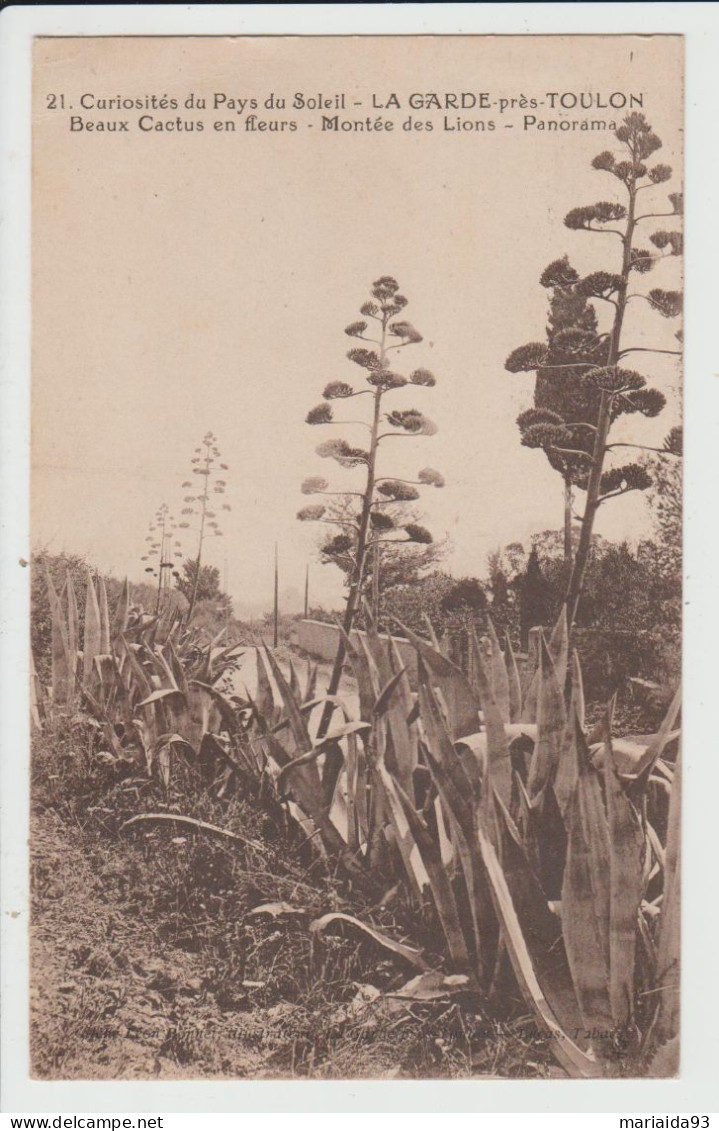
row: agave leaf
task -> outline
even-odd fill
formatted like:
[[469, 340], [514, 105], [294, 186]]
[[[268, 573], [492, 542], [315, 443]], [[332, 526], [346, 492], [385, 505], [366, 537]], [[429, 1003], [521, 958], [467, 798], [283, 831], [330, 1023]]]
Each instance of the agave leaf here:
[[488, 617], [488, 626], [491, 649], [491, 657], [490, 680], [492, 697], [499, 711], [502, 722], [509, 723], [511, 719], [509, 680], [507, 668], [505, 661], [494, 626], [490, 618]]
[[633, 1015], [637, 923], [644, 887], [643, 879], [645, 848], [645, 839], [639, 813], [628, 797], [615, 771], [611, 748], [611, 736], [607, 734], [603, 763], [607, 812], [609, 825], [610, 861], [609, 985], [611, 1010], [615, 1026], [622, 1028], [629, 1023]]
[[168, 639], [164, 647], [166, 649], [173, 682], [189, 701], [189, 688], [185, 670], [174, 646], [172, 639]]
[[591, 1056], [578, 1047], [567, 1033], [563, 1030], [539, 984], [503, 871], [489, 837], [481, 825], [478, 829], [478, 841], [489, 879], [495, 908], [502, 927], [502, 935], [514, 972], [527, 1004], [531, 1009], [541, 1028], [549, 1034], [551, 1047], [560, 1064], [574, 1077], [597, 1077], [605, 1074], [602, 1066]]
[[578, 731], [583, 733], [585, 706], [581, 670], [577, 653], [575, 649], [572, 659], [572, 683], [570, 701], [564, 733], [561, 742], [560, 752], [553, 783], [554, 793], [566, 825], [568, 821], [568, 814], [578, 775], [576, 736]]
[[133, 680], [136, 685], [131, 691], [131, 698], [135, 701], [138, 697], [145, 697], [152, 692], [153, 687], [147, 672], [139, 660], [132, 646], [128, 642], [124, 635], [121, 639], [128, 664], [133, 676]]
[[408, 716], [411, 709], [411, 695], [405, 669], [401, 667], [382, 690], [374, 708], [374, 718], [382, 718], [385, 714], [390, 740], [385, 754], [388, 768], [404, 789], [411, 789], [412, 774], [417, 763], [417, 729], [415, 725], [408, 723]]
[[599, 776], [591, 764], [589, 751], [583, 733], [575, 726], [578, 761], [578, 778], [570, 807], [567, 856], [562, 893], [562, 918], [564, 941], [578, 999], [586, 1028], [609, 1031], [613, 1025], [609, 994], [610, 855], [609, 833]]
[[99, 610], [100, 616], [100, 650], [103, 655], [107, 655], [111, 652], [110, 631], [110, 624], [106, 584], [103, 577], [99, 575], [98, 582]]
[[318, 672], [319, 668], [318, 664], [312, 662], [308, 660], [307, 686], [305, 696], [305, 700], [311, 700], [315, 698], [316, 694]]
[[445, 656], [405, 626], [398, 622], [408, 640], [412, 643], [420, 655], [434, 682], [439, 687], [448, 712], [448, 719], [452, 740], [478, 730], [479, 712], [480, 705], [474, 691], [462, 671]]
[[680, 953], [681, 931], [681, 864], [680, 857], [681, 835], [681, 749], [677, 757], [669, 809], [667, 842], [665, 856], [664, 895], [659, 923], [657, 950], [657, 983], [661, 988], [658, 1014], [655, 1032], [657, 1043], [678, 1041], [680, 1022]]
[[95, 655], [94, 664], [97, 681], [98, 692], [107, 710], [111, 710], [111, 703], [114, 703], [116, 688], [116, 683], [114, 663], [114, 657], [110, 654]]
[[398, 686], [398, 699], [405, 713], [405, 718], [408, 718], [415, 701], [412, 691], [408, 672], [400, 654], [395, 637], [389, 637], [389, 656], [391, 668], [394, 674], [403, 671], [403, 675]]
[[537, 691], [537, 739], [529, 768], [527, 788], [532, 803], [552, 784], [559, 762], [566, 724], [566, 715], [563, 696], [555, 671], [550, 651], [543, 638], [540, 641], [539, 679]]
[[172, 615], [165, 639], [166, 644], [179, 640], [182, 623], [182, 616], [178, 608], [172, 609]]
[[536, 799], [531, 802], [529, 814], [529, 837], [535, 857], [539, 876], [546, 899], [554, 901], [560, 901], [567, 854], [567, 830], [553, 790], [549, 788]]
[[286, 916], [302, 916], [307, 914], [307, 909], [300, 907], [296, 907], [284, 901], [275, 901], [261, 904], [246, 912], [246, 917], [253, 917], [264, 914], [269, 916], [274, 919]]
[[374, 718], [381, 718], [385, 715], [387, 715], [393, 695], [397, 689], [401, 677], [405, 674], [405, 668], [401, 667], [399, 671], [392, 675], [380, 692], [372, 710], [372, 714]]
[[431, 1001], [446, 1000], [459, 993], [465, 993], [473, 989], [469, 977], [463, 974], [445, 975], [440, 971], [428, 971], [425, 973], [417, 975], [397, 990], [387, 993], [388, 998], [419, 1001]]
[[162, 685], [172, 689], [179, 690], [173, 669], [164, 654], [163, 648], [167, 647], [167, 644], [161, 646], [157, 644], [152, 653], [152, 658], [155, 666], [155, 670], [161, 681]]
[[313, 739], [313, 746], [317, 751], [329, 743], [335, 742], [351, 734], [369, 730], [372, 727], [370, 723], [360, 720], [350, 720], [346, 722], [335, 726], [330, 729], [324, 737]]
[[301, 686], [294, 662], [290, 657], [289, 663], [290, 675], [289, 685], [292, 692], [299, 703], [303, 699]]
[[504, 660], [507, 671], [510, 723], [520, 722], [522, 710], [522, 690], [516, 658], [508, 634], [505, 634], [505, 643]]
[[105, 741], [110, 749], [117, 758], [124, 758], [126, 755], [118, 737], [114, 726], [104, 709], [102, 704], [94, 698], [87, 688], [83, 688], [83, 693], [86, 701], [93, 715], [100, 724]]
[[158, 745], [156, 755], [156, 763], [158, 767], [160, 779], [165, 790], [169, 789], [171, 774], [171, 765], [172, 745], [169, 743], [162, 743]]
[[94, 584], [91, 573], [88, 569], [87, 574], [83, 653], [83, 687], [90, 687], [94, 665], [94, 657], [102, 652], [101, 641], [100, 613]]
[[273, 654], [267, 647], [263, 645], [263, 654], [268, 664], [283, 701], [284, 709], [287, 715], [296, 746], [298, 750], [307, 750], [311, 744], [309, 733], [298, 703]]
[[275, 720], [276, 711], [274, 694], [260, 647], [255, 648], [257, 675], [257, 688], [255, 700], [257, 711], [271, 725]]
[[174, 698], [174, 702], [184, 703], [184, 697], [180, 691], [176, 688], [161, 688], [154, 691], [137, 705], [143, 707], [166, 700], [170, 700]]
[[231, 701], [221, 692], [211, 685], [198, 680], [191, 680], [189, 686], [199, 689], [206, 694], [218, 710], [224, 729], [232, 736], [238, 736], [241, 730], [235, 710]]
[[[613, 739], [612, 750], [615, 768], [620, 777], [625, 780], [637, 783], [635, 788], [644, 787], [659, 766], [660, 760], [647, 766], [647, 752], [657, 736], [639, 736], [639, 739], [630, 736]], [[680, 730], [676, 729], [670, 732], [667, 737], [666, 745], [679, 738]], [[669, 781], [666, 772], [666, 764], [664, 764], [664, 772], [659, 768], [659, 773]], [[637, 773], [637, 766], [645, 768]]]
[[46, 573], [48, 597], [51, 613], [51, 667], [52, 693], [53, 703], [62, 704], [67, 703], [69, 676], [68, 649], [67, 632], [60, 601], [55, 590], [49, 571]]
[[363, 923], [354, 916], [339, 912], [331, 912], [310, 923], [310, 930], [314, 939], [321, 939], [329, 926], [336, 923], [345, 923], [372, 939], [375, 943], [384, 949], [404, 959], [417, 969], [424, 971], [428, 969], [420, 951], [398, 942], [388, 936]]
[[[544, 644], [546, 644], [553, 663], [558, 686], [563, 694], [567, 677], [568, 645], [569, 646], [566, 606], [563, 606], [547, 644], [543, 631], [539, 631], [540, 640], [539, 655], [541, 659]], [[537, 703], [541, 680], [541, 661], [529, 682], [522, 709], [522, 717], [524, 721], [531, 722], [536, 721]]]
[[[219, 630], [211, 640], [210, 645], [211, 650], [216, 649], [218, 645], [223, 638], [227, 632], [227, 624]], [[173, 612], [174, 615], [174, 609]]]
[[71, 574], [68, 569], [66, 583], [67, 605], [67, 632], [68, 654], [68, 692], [70, 700], [74, 701], [76, 688], [79, 632], [79, 614], [74, 586]]
[[374, 706], [377, 699], [366, 653], [357, 646], [343, 630], [339, 624], [339, 633], [351, 662], [358, 688], [360, 704], [360, 714], [363, 719], [371, 719]]
[[[353, 860], [348, 857], [345, 842], [329, 817], [329, 805], [324, 802], [319, 775], [314, 761], [308, 761], [292, 777], [292, 791], [301, 807], [310, 817], [318, 829], [328, 853], [340, 856], [350, 868], [356, 871]], [[294, 751], [307, 752], [311, 746], [311, 740], [303, 715], [277, 662], [270, 650], [264, 647], [264, 654], [283, 700], [294, 742]], [[273, 735], [265, 735], [265, 741], [272, 740], [272, 745], [281, 745]], [[338, 754], [341, 763], [341, 750], [336, 743], [333, 748]], [[287, 762], [291, 756], [283, 747]]]
[[124, 822], [118, 831], [123, 832], [127, 829], [142, 823], [177, 824], [237, 842], [259, 851], [264, 851], [265, 847], [261, 843], [224, 828], [190, 817], [173, 813], [143, 813], [135, 816]]
[[125, 578], [114, 614], [112, 632], [112, 636], [115, 640], [121, 635], [125, 633], [127, 628], [128, 615], [130, 604], [130, 587], [127, 578]]
[[429, 766], [435, 777], [435, 768], [441, 780], [441, 785], [437, 782], [438, 789], [450, 799], [450, 810], [461, 826], [468, 840], [472, 838], [474, 808], [479, 799], [457, 756], [428, 674], [420, 661], [419, 674], [419, 692], [420, 714], [427, 741], [426, 752], [430, 759]]
[[457, 849], [467, 890], [474, 935], [474, 956], [480, 983], [483, 983], [493, 965], [493, 950], [496, 944], [496, 923], [492, 914], [484, 868], [477, 849], [476, 828], [479, 798], [475, 795], [472, 784], [456, 755], [426, 670], [421, 657], [418, 666], [420, 713], [428, 744], [423, 748], [424, 756], [449, 819], [453, 840]]
[[569, 640], [567, 609], [566, 605], [563, 605], [552, 631], [548, 644], [558, 684], [561, 690], [564, 690], [567, 677], [568, 654]]
[[[410, 737], [411, 751], [408, 761], [413, 771], [417, 763], [417, 732], [416, 721], [411, 721], [410, 717], [415, 706], [415, 697], [412, 692], [409, 676], [406, 669], [398, 684], [393, 701], [393, 710], [391, 714], [391, 724], [394, 717], [394, 707], [399, 713], [399, 720], [401, 720], [402, 731], [406, 730]], [[395, 673], [404, 667], [394, 638], [390, 638], [390, 659]], [[397, 747], [398, 738], [392, 725], [394, 743]]]
[[[428, 878], [408, 825], [397, 799], [396, 792], [392, 784], [395, 780], [394, 775], [387, 770], [386, 721], [381, 721], [375, 727], [376, 758], [370, 762], [368, 767], [372, 791], [370, 801], [373, 808], [373, 825], [375, 833], [375, 843], [370, 846], [373, 854], [370, 858], [370, 865], [373, 865], [377, 851], [381, 853], [383, 845], [394, 845], [402, 863], [410, 894], [421, 903]], [[384, 767], [384, 777], [380, 772]]]
[[270, 732], [261, 735], [260, 741], [266, 756], [271, 758], [279, 769], [289, 764], [291, 760], [290, 757], [282, 743]]
[[392, 674], [388, 650], [380, 638], [375, 622], [371, 614], [369, 607], [365, 601], [365, 635], [364, 640], [371, 654], [379, 674], [380, 685], [387, 684]]
[[241, 658], [245, 653], [245, 646], [238, 642], [229, 645], [217, 652], [213, 658], [213, 663], [216, 667], [219, 664], [224, 664], [224, 661], [231, 659], [234, 660]]
[[[415, 809], [406, 793], [398, 783], [390, 781], [386, 787], [391, 795], [399, 802], [428, 876], [433, 899], [453, 963], [461, 969], [469, 969], [470, 958], [459, 915], [449, 873], [442, 859], [440, 844], [431, 833], [425, 820]], [[385, 767], [379, 767], [383, 778], [387, 776]]]
[[578, 651], [574, 649], [572, 655], [572, 680], [571, 691], [575, 701], [576, 713], [580, 727], [584, 728], [585, 720], [585, 698], [581, 666]]
[[678, 687], [658, 732], [648, 746], [643, 757], [637, 764], [635, 768], [635, 773], [638, 778], [646, 781], [655, 764], [662, 755], [667, 744], [673, 736], [673, 730], [681, 705], [681, 687]]
[[432, 645], [436, 651], [440, 652], [442, 651], [440, 643], [431, 620], [427, 613], [423, 611], [422, 618], [426, 624], [430, 640]]
[[128, 682], [124, 679], [123, 670], [116, 654], [113, 652], [110, 657], [114, 675], [116, 694], [116, 701], [119, 705], [118, 709], [126, 730], [131, 730], [133, 725], [133, 703], [131, 697], [129, 683], [130, 670], [129, 663], [126, 667]]
[[[369, 674], [370, 684], [372, 691], [373, 703], [378, 699], [383, 684], [382, 671], [387, 671], [388, 665], [383, 664], [381, 671], [376, 658], [375, 651], [367, 640], [363, 635], [357, 634], [358, 649], [365, 659], [366, 667]], [[387, 675], [387, 682], [391, 676], [391, 671]]]
[[[536, 723], [537, 703], [540, 676], [539, 661], [538, 665], [531, 676], [525, 675], [525, 680], [529, 679], [522, 697], [522, 710], [521, 721], [528, 723]], [[543, 629], [539, 628], [539, 637], [540, 645], [538, 654], [540, 658], [542, 654], [542, 645], [545, 641]]]
[[[357, 872], [354, 860], [338, 830], [330, 820], [322, 800], [321, 788], [316, 766], [312, 763], [307, 763], [298, 768], [288, 783], [288, 788], [300, 807], [310, 818], [319, 832], [327, 852], [338, 857], [352, 870]], [[286, 750], [274, 735], [267, 733], [262, 738], [262, 742], [267, 752], [281, 770], [291, 764], [291, 760]]]
[[[303, 716], [311, 714], [315, 707], [328, 703], [332, 703], [335, 708], [347, 719], [346, 704], [340, 696], [323, 695], [302, 704], [298, 707]], [[290, 720], [287, 718], [283, 718], [269, 729], [275, 734], [279, 734], [281, 731], [291, 729]], [[256, 709], [254, 702], [248, 694], [248, 702]], [[257, 713], [256, 718], [264, 724], [262, 716]]]
[[360, 770], [357, 739], [355, 734], [349, 734], [347, 738], [347, 747], [345, 755], [345, 776], [347, 820], [347, 842], [349, 851], [355, 855], [359, 853], [362, 837], [362, 820], [363, 810], [360, 797]]
[[157, 624], [157, 616], [143, 616], [132, 628], [128, 627], [128, 633], [130, 633], [134, 642], [141, 643], [146, 647], [153, 648], [153, 634]]
[[314, 740], [312, 749], [288, 761], [283, 767], [277, 779], [277, 786], [291, 773], [302, 767], [314, 762], [325, 753], [331, 750], [338, 754], [339, 758], [343, 760], [342, 750], [339, 744], [339, 739], [358, 732], [370, 729], [370, 724], [360, 721], [353, 721], [335, 728], [323, 737]]
[[195, 673], [197, 678], [199, 678], [202, 682], [210, 684], [213, 682], [212, 643], [208, 643], [201, 651], [201, 663]]
[[40, 705], [42, 701], [42, 688], [37, 673], [32, 650], [30, 648], [30, 699], [31, 717], [32, 725], [38, 730], [42, 730], [42, 722], [40, 709]]
[[[503, 716], [494, 699], [489, 674], [486, 669], [474, 628], [470, 632], [471, 644], [475, 663], [474, 671], [479, 689], [479, 697], [483, 707], [484, 720], [487, 737], [487, 764], [489, 780], [506, 805], [510, 802], [512, 783], [512, 767], [506, 730]], [[485, 801], [489, 796], [489, 790], [485, 790]]]
[[520, 834], [500, 798], [495, 794], [500, 834], [498, 853], [506, 883], [536, 976], [551, 1008], [563, 1029], [575, 1033], [583, 1026], [562, 936], [561, 920], [551, 911], [545, 894], [523, 846]]

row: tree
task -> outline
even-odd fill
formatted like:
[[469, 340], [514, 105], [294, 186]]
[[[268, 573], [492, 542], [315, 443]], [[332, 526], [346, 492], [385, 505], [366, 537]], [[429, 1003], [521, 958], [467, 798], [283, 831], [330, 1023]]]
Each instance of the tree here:
[[[638, 226], [648, 219], [681, 216], [683, 205], [681, 193], [669, 193], [670, 211], [656, 211], [650, 203], [644, 213], [639, 213], [640, 194], [670, 180], [673, 171], [666, 164], [647, 165], [648, 160], [662, 144], [642, 113], [631, 113], [615, 133], [624, 150], [618, 155], [605, 150], [592, 161], [593, 167], [614, 177], [623, 187], [625, 202], [605, 201], [572, 209], [564, 219], [569, 230], [606, 234], [620, 241], [619, 271], [598, 270], [580, 278], [564, 258], [547, 268], [552, 284], [569, 291], [568, 296], [601, 301], [610, 308], [609, 330], [599, 336], [592, 330], [568, 329], [575, 349], [570, 363], [556, 361], [550, 344], [533, 342], [514, 351], [505, 363], [510, 370], [555, 373], [561, 389], [561, 373], [578, 374], [579, 385], [586, 389], [589, 407], [597, 396], [595, 420], [577, 419], [573, 411], [562, 411], [562, 397], [554, 410], [543, 408], [528, 411], [542, 414], [524, 422], [521, 441], [528, 446], [542, 448], [550, 459], [571, 457], [574, 482], [586, 492], [578, 545], [565, 593], [570, 623], [574, 622], [583, 588], [595, 520], [600, 506], [631, 491], [648, 489], [652, 479], [645, 466], [637, 462], [605, 467], [609, 453], [624, 447], [648, 449], [642, 444], [609, 442], [611, 427], [619, 416], [633, 413], [655, 418], [665, 406], [665, 397], [657, 388], [648, 387], [646, 377], [622, 364], [628, 355], [643, 352], [681, 356], [681, 350], [624, 344], [625, 317], [630, 299], [646, 301], [652, 310], [669, 319], [681, 314], [681, 292], [655, 288], [646, 293], [629, 291], [631, 280], [652, 270], [657, 260], [682, 255], [683, 243], [680, 231], [656, 230], [649, 238], [654, 250], [635, 245]], [[680, 436], [674, 428], [660, 451], [677, 454]], [[588, 445], [578, 437], [588, 432], [592, 442]]]
[[445, 631], [451, 618], [444, 609], [442, 605], [443, 600], [456, 584], [449, 574], [439, 571], [434, 571], [409, 584], [397, 584], [388, 589], [383, 596], [383, 605], [386, 616], [390, 622], [394, 619], [421, 635], [427, 635], [427, 618], [440, 636]]
[[[418, 408], [386, 408], [386, 400], [408, 385], [428, 388], [437, 384], [434, 375], [425, 368], [416, 368], [407, 378], [389, 367], [397, 353], [421, 342], [422, 337], [410, 322], [398, 317], [408, 303], [394, 278], [384, 275], [372, 284], [370, 300], [361, 305], [362, 319], [353, 322], [344, 329], [347, 336], [369, 343], [370, 348], [355, 346], [346, 356], [363, 371], [368, 388], [356, 390], [345, 381], [332, 381], [324, 388], [323, 401], [308, 412], [306, 420], [312, 426], [351, 425], [360, 427], [368, 432], [368, 447], [358, 447], [341, 438], [332, 438], [317, 446], [317, 455], [335, 460], [343, 469], [361, 468], [364, 481], [360, 490], [332, 492], [326, 479], [314, 476], [303, 481], [303, 494], [340, 498], [348, 502], [347, 517], [338, 521], [322, 502], [299, 510], [298, 519], [328, 524], [335, 532], [322, 549], [327, 558], [347, 555], [350, 563], [349, 586], [342, 628], [348, 636], [354, 625], [373, 552], [378, 554], [389, 544], [431, 544], [432, 536], [421, 524], [392, 517], [393, 507], [418, 500], [420, 486], [442, 487], [445, 479], [433, 468], [423, 468], [412, 481], [377, 474], [379, 457], [388, 442], [401, 438], [433, 435], [437, 428]], [[369, 419], [335, 421], [331, 402], [369, 396]], [[338, 688], [345, 652], [344, 642], [340, 641], [327, 694], [334, 695]], [[320, 735], [326, 733], [333, 707], [328, 704], [321, 720]], [[328, 775], [328, 786], [334, 787], [336, 765]]]
[[[579, 276], [565, 257], [549, 265], [540, 278], [540, 284], [551, 291], [546, 346], [546, 363], [537, 369], [534, 396], [534, 407], [522, 412], [517, 420], [524, 445], [534, 448], [544, 435], [536, 426], [564, 423], [571, 428], [572, 446], [580, 450], [577, 454], [545, 446], [543, 450], [551, 465], [562, 476], [564, 509], [564, 556], [567, 563], [572, 559], [573, 486], [585, 486], [586, 458], [591, 454], [593, 430], [596, 426], [599, 404], [599, 391], [585, 381], [585, 363], [591, 356], [598, 365], [605, 361], [607, 349], [606, 335], [599, 335], [595, 308], [581, 291]], [[526, 362], [525, 351], [521, 348], [511, 355], [505, 365], [511, 372]]]
[[681, 584], [682, 562], [682, 521], [683, 511], [682, 488], [682, 461], [658, 453], [648, 460], [653, 482], [648, 494], [660, 567], [666, 576]]
[[231, 598], [220, 589], [220, 573], [218, 568], [207, 564], [201, 565], [198, 579], [196, 558], [188, 558], [183, 562], [181, 572], [176, 572], [175, 577], [177, 588], [189, 602], [194, 597], [196, 604], [206, 601], [213, 601], [229, 608], [231, 604]]
[[[192, 616], [198, 597], [199, 586], [202, 575], [201, 565], [204, 542], [208, 538], [222, 535], [216, 512], [211, 509], [213, 495], [220, 499], [225, 495], [226, 480], [218, 476], [218, 472], [228, 471], [228, 465], [220, 461], [220, 453], [215, 435], [209, 430], [204, 436], [191, 459], [192, 473], [201, 477], [202, 487], [198, 494], [184, 496], [183, 520], [178, 525], [183, 529], [195, 529], [198, 536], [198, 546], [195, 558], [194, 585], [188, 597], [189, 605], [187, 616], [188, 622]], [[230, 511], [230, 505], [223, 502], [218, 504], [223, 511]], [[192, 481], [184, 481], [181, 487], [192, 488]]]
[[523, 647], [527, 646], [529, 630], [533, 627], [550, 624], [552, 609], [552, 594], [551, 587], [544, 575], [540, 563], [537, 549], [533, 546], [528, 559], [525, 572], [522, 579], [520, 605], [520, 633]]

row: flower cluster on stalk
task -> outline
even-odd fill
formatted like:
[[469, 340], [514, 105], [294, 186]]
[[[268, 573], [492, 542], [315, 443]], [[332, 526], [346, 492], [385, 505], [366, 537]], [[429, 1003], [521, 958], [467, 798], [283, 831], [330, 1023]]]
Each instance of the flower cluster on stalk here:
[[[648, 386], [646, 377], [624, 365], [624, 356], [638, 352], [680, 353], [676, 350], [653, 350], [643, 345], [622, 348], [611, 332], [601, 331], [595, 303], [609, 311], [613, 320], [620, 309], [619, 332], [627, 303], [642, 300], [667, 320], [681, 314], [681, 292], [655, 288], [646, 293], [631, 286], [634, 278], [652, 272], [660, 260], [681, 255], [684, 244], [681, 231], [659, 229], [648, 237], [651, 248], [634, 246], [635, 226], [656, 217], [682, 217], [683, 194], [670, 192], [667, 205], [639, 207], [643, 192], [669, 181], [672, 170], [665, 164], [652, 164], [650, 158], [663, 144], [641, 114], [629, 114], [615, 134], [624, 152], [602, 151], [592, 162], [593, 168], [613, 177], [625, 187], [630, 204], [604, 200], [572, 209], [565, 217], [565, 226], [572, 231], [603, 232], [619, 237], [624, 255], [622, 271], [596, 270], [582, 277], [565, 256], [549, 264], [539, 281], [551, 294], [546, 342], [530, 342], [511, 352], [504, 367], [511, 373], [535, 372], [534, 407], [524, 411], [516, 418], [523, 446], [541, 449], [566, 483], [586, 490], [591, 467], [613, 447], [645, 445], [606, 445], [600, 453], [594, 450], [601, 405], [606, 403], [609, 423], [624, 415], [658, 416], [667, 401], [661, 390]], [[612, 488], [603, 489], [598, 501], [634, 490], [644, 490], [651, 484], [647, 474], [638, 474], [633, 463], [605, 473]], [[677, 437], [669, 434], [663, 447], [668, 454], [677, 448]]]
[[[416, 522], [403, 521], [393, 505], [418, 500], [420, 486], [444, 487], [444, 477], [433, 468], [423, 468], [414, 479], [406, 480], [379, 474], [378, 456], [392, 437], [432, 436], [437, 427], [418, 407], [393, 405], [385, 410], [384, 399], [412, 386], [430, 388], [437, 384], [434, 375], [427, 368], [414, 368], [407, 377], [395, 368], [402, 350], [422, 343], [422, 334], [402, 315], [408, 301], [392, 276], [382, 276], [372, 284], [370, 299], [360, 306], [361, 317], [345, 327], [346, 336], [364, 343], [348, 349], [347, 358], [363, 372], [363, 382], [358, 386], [343, 379], [332, 380], [323, 388], [322, 401], [307, 412], [306, 422], [313, 426], [361, 427], [370, 438], [359, 447], [344, 438], [334, 437], [319, 444], [315, 451], [321, 458], [332, 459], [345, 469], [363, 468], [365, 488], [352, 492], [331, 489], [325, 477], [310, 476], [302, 482], [301, 493], [331, 497], [327, 505], [317, 504], [303, 507], [296, 515], [300, 521], [319, 522], [340, 530], [321, 545], [323, 559], [337, 563], [350, 575], [366, 577], [367, 560], [385, 544], [431, 544], [432, 534]], [[332, 402], [356, 400], [361, 405], [361, 397], [370, 398], [371, 413], [336, 419]]]

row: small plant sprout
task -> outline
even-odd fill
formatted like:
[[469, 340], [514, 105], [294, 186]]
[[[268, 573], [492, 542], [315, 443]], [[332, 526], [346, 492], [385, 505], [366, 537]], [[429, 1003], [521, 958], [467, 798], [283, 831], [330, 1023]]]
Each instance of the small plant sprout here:
[[[193, 580], [189, 597], [188, 622], [192, 616], [198, 597], [198, 588], [200, 583], [203, 551], [206, 538], [223, 536], [215, 507], [229, 513], [231, 506], [222, 500], [226, 490], [226, 479], [217, 474], [228, 470], [228, 465], [222, 462], [216, 436], [209, 430], [204, 436], [199, 446], [195, 448], [191, 461], [192, 474], [199, 477], [197, 493], [183, 495], [182, 521], [178, 524], [180, 528], [194, 531], [197, 536], [197, 552], [192, 564]], [[186, 490], [194, 486], [192, 480], [185, 480], [181, 486]]]
[[156, 606], [156, 614], [160, 612], [171, 587], [176, 565], [175, 559], [182, 557], [180, 540], [176, 537], [177, 526], [167, 504], [162, 503], [149, 527], [149, 531], [146, 537], [146, 552], [140, 559], [146, 563], [145, 568], [146, 573], [157, 579], [158, 584]]
[[[394, 404], [397, 393], [412, 386], [430, 388], [437, 382], [428, 369], [418, 368], [406, 376], [394, 369], [404, 350], [422, 342], [422, 336], [407, 319], [399, 317], [408, 303], [394, 278], [384, 275], [372, 284], [370, 299], [359, 308], [363, 318], [349, 324], [344, 331], [349, 337], [367, 344], [353, 346], [346, 355], [362, 372], [363, 381], [360, 388], [342, 380], [332, 381], [324, 387], [323, 400], [309, 411], [305, 420], [312, 426], [360, 428], [367, 440], [361, 445], [336, 436], [324, 441], [315, 449], [321, 458], [332, 459], [344, 469], [359, 469], [363, 475], [360, 488], [354, 491], [331, 490], [327, 480], [316, 475], [303, 480], [302, 493], [332, 497], [340, 503], [326, 507], [321, 504], [305, 506], [298, 513], [299, 520], [325, 523], [334, 531], [320, 549], [324, 560], [337, 563], [348, 575], [349, 588], [343, 622], [344, 633], [350, 634], [365, 592], [372, 592], [376, 615], [377, 587], [371, 584], [372, 576], [377, 577], [382, 547], [388, 544], [431, 544], [432, 536], [425, 528], [398, 515], [398, 504], [419, 499], [418, 486], [443, 487], [444, 479], [435, 469], [423, 468], [412, 481], [379, 474], [380, 455], [398, 439], [434, 436], [436, 427], [420, 408]], [[363, 403], [364, 397], [370, 412], [334, 417], [335, 401]], [[344, 642], [340, 642], [327, 694], [336, 694], [344, 659]], [[320, 733], [325, 734], [331, 715], [331, 704], [323, 716]]]

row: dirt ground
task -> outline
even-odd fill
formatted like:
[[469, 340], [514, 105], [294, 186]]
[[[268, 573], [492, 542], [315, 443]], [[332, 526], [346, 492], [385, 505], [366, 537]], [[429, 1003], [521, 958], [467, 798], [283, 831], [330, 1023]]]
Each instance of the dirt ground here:
[[31, 995], [33, 1067], [38, 1076], [70, 1079], [93, 1078], [135, 1079], [227, 1076], [257, 1078], [268, 1074], [259, 1041], [239, 1032], [235, 1014], [222, 1011], [203, 989], [205, 960], [162, 941], [151, 921], [127, 906], [131, 901], [111, 852], [87, 855], [82, 837], [71, 837], [59, 816], [50, 812], [33, 819], [32, 862], [35, 895], [31, 951], [33, 989]]
[[[400, 961], [352, 937], [328, 936], [321, 948], [312, 946], [308, 921], [330, 910], [351, 910], [332, 877], [313, 877], [261, 814], [247, 810], [225, 813], [226, 824], [245, 829], [254, 848], [242, 853], [202, 837], [173, 835], [172, 828], [118, 835], [117, 795], [88, 806], [36, 805], [32, 823], [31, 864], [33, 891], [31, 1037], [32, 1075], [44, 1079], [351, 1078], [543, 1077], [554, 1073], [542, 1041], [522, 1035], [522, 1017], [501, 1023], [483, 1016], [475, 1003], [450, 1000], [407, 1002], [387, 996], [415, 973]], [[413, 941], [383, 912], [395, 937]]]

